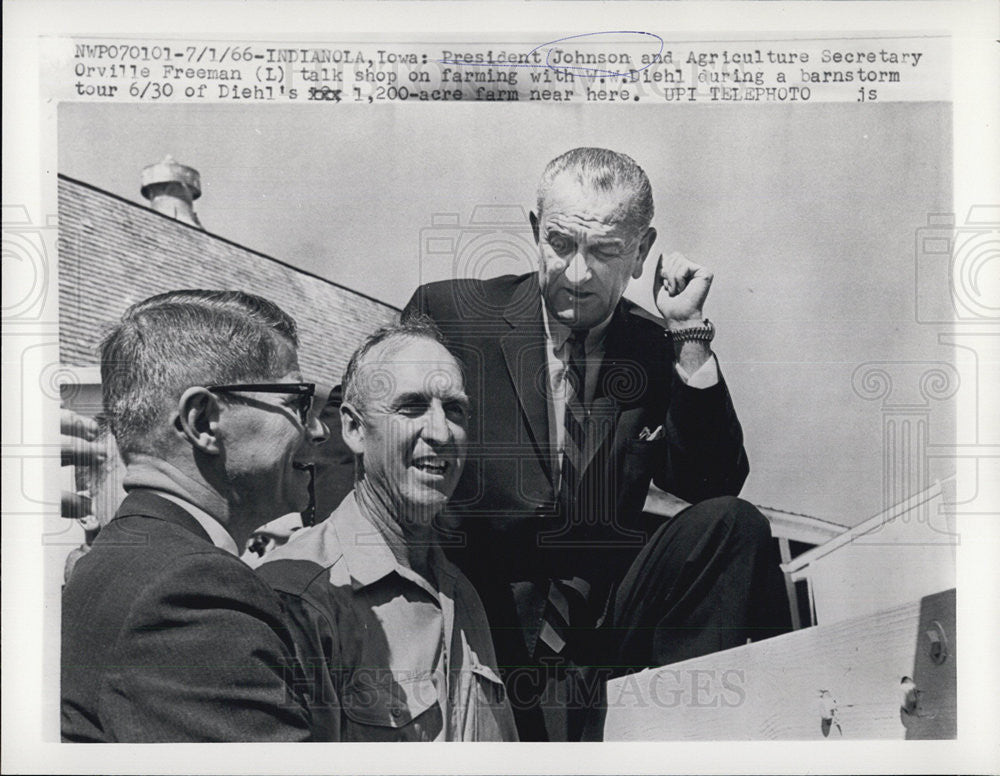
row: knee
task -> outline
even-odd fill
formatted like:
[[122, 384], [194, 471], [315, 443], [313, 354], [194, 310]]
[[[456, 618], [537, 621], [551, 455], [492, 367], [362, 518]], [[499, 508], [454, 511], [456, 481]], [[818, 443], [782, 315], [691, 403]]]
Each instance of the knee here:
[[770, 542], [772, 538], [770, 523], [757, 507], [749, 502], [734, 496], [723, 496], [704, 501], [692, 507], [692, 512], [697, 511], [696, 519], [706, 531], [723, 530], [729, 535], [730, 540], [746, 546], [759, 546]]

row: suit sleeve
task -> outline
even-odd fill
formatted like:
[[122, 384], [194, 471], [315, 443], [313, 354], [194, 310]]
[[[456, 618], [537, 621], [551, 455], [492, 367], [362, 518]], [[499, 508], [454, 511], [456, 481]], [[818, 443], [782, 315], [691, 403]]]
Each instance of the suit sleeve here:
[[101, 701], [105, 718], [112, 720], [112, 740], [139, 742], [183, 742], [301, 741], [309, 738], [311, 720], [298, 694], [301, 677], [276, 598], [264, 584], [237, 559], [206, 553], [186, 556], [146, 584], [146, 591], [138, 596], [116, 644]]
[[[338, 689], [343, 683], [343, 674], [349, 673], [352, 667], [346, 665], [339, 648], [339, 642], [334, 629], [325, 615], [308, 600], [302, 596], [277, 590], [295, 645], [297, 659], [305, 674], [304, 695], [310, 711], [314, 741], [342, 741], [341, 716], [341, 696]], [[267, 565], [279, 566], [280, 562]]]
[[430, 308], [428, 297], [429, 295], [429, 287], [425, 285], [417, 288], [403, 309], [400, 316], [401, 320], [406, 320], [410, 317], [416, 315], [427, 315], [437, 322], [433, 313]]
[[693, 388], [685, 384], [670, 367], [670, 401], [664, 426], [666, 438], [666, 462], [653, 477], [657, 486], [692, 503], [724, 495], [738, 495], [749, 472], [748, 460], [743, 445], [743, 433], [727, 388], [721, 376], [718, 384], [707, 388]]
[[401, 312], [400, 319], [404, 321], [415, 315], [424, 315], [430, 318], [441, 330], [446, 340], [450, 340], [456, 335], [460, 336], [470, 320], [471, 309], [475, 309], [477, 299], [482, 290], [466, 281], [438, 281], [419, 286]]

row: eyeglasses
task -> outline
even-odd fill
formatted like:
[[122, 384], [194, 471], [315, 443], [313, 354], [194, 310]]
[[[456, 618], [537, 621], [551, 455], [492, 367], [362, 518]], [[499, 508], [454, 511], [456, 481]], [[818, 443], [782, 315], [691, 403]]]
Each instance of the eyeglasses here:
[[304, 427], [308, 425], [310, 411], [312, 407], [315, 388], [315, 383], [298, 382], [300, 383], [271, 383], [249, 384], [235, 384], [206, 386], [207, 390], [214, 392], [225, 393], [257, 392], [266, 393], [281, 393], [295, 395], [299, 418]]

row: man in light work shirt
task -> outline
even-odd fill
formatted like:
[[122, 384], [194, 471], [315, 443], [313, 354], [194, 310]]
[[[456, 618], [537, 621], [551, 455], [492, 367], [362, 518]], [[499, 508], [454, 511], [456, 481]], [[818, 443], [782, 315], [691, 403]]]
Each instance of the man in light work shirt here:
[[[599, 707], [606, 677], [671, 664], [779, 634], [789, 627], [788, 603], [768, 521], [753, 505], [736, 498], [749, 471], [742, 430], [711, 346], [715, 328], [702, 313], [714, 274], [674, 251], [655, 264], [652, 314], [622, 297], [629, 283], [641, 276], [656, 237], [651, 181], [634, 159], [608, 149], [577, 147], [547, 164], [538, 186], [537, 211], [529, 217], [537, 249], [537, 271], [519, 276], [453, 279], [420, 286], [402, 314], [423, 313], [435, 321], [466, 368], [466, 389], [479, 411], [470, 436], [470, 461], [447, 511], [468, 539], [451, 557], [469, 575], [486, 606], [522, 740], [576, 740], [601, 733], [589, 710]], [[693, 505], [668, 521], [651, 521], [643, 512], [650, 482]]]
[[309, 675], [307, 692], [315, 739], [352, 741], [517, 740], [514, 720], [497, 667], [489, 626], [481, 601], [467, 578], [447, 560], [437, 543], [434, 522], [457, 486], [465, 459], [469, 409], [462, 372], [431, 323], [415, 320], [376, 332], [354, 354], [343, 377], [342, 436], [359, 461], [355, 487], [329, 519], [317, 526], [297, 532], [286, 545], [269, 554], [258, 572], [274, 587], [285, 605], [300, 659]]

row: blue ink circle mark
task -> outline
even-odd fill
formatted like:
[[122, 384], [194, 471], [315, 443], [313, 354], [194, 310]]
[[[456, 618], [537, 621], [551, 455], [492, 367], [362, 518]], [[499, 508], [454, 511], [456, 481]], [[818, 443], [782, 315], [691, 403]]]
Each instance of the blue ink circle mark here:
[[639, 73], [651, 66], [663, 50], [665, 44], [663, 39], [656, 34], [642, 31], [630, 31], [620, 30], [579, 34], [562, 38], [541, 44], [530, 51], [529, 56], [539, 49], [566, 41], [580, 38], [604, 35], [641, 35], [656, 39], [659, 43], [659, 49], [651, 62], [643, 67], [625, 72], [620, 72], [584, 66], [561, 66], [553, 65], [550, 61], [553, 49], [548, 49], [546, 56], [546, 66], [555, 71], [561, 71], [570, 75], [577, 74], [596, 76], [617, 76], [630, 77], [635, 81]]
[[[643, 31], [619, 30], [578, 34], [561, 38], [538, 45], [527, 53], [527, 57], [548, 46], [580, 38], [607, 35], [640, 35], [652, 38], [659, 42], [659, 47], [651, 62], [639, 68], [621, 72], [586, 66], [566, 66], [551, 64], [552, 49], [547, 49], [544, 67], [572, 75], [578, 74], [594, 76], [629, 77], [633, 80], [637, 80], [638, 74], [656, 63], [664, 48], [666, 42], [657, 34]], [[510, 68], [520, 67], [529, 68], [535, 68], [543, 66], [530, 63], [518, 63], [490, 61], [475, 63], [465, 62], [455, 59], [438, 59], [437, 63], [459, 66], [470, 66], [474, 67], [495, 66]]]

